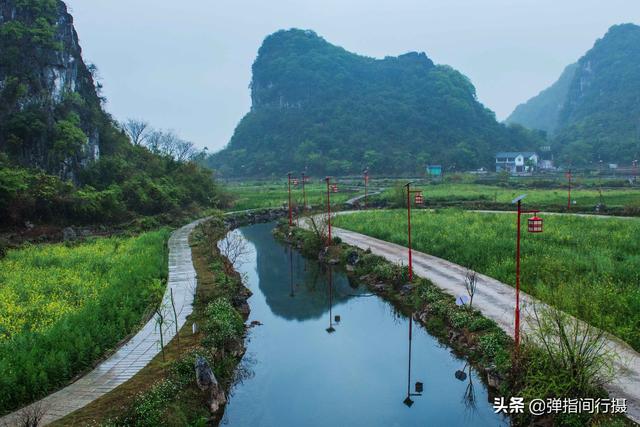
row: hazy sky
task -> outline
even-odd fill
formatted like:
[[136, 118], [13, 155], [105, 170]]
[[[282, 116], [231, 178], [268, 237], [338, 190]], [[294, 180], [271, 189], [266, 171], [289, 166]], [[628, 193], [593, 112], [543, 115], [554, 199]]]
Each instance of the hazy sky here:
[[264, 37], [279, 29], [295, 28], [312, 29], [329, 41], [350, 51], [378, 58], [413, 51], [424, 51], [435, 63], [448, 64], [470, 77], [477, 89], [479, 100], [496, 112], [498, 119], [504, 119], [514, 108], [556, 80], [565, 66], [577, 60], [613, 24], [625, 22], [640, 23], [640, 1], [633, 0], [361, 0], [66, 0], [74, 17], [86, 61], [95, 63], [99, 68], [109, 111], [119, 120], [132, 117], [145, 119], [158, 128], [173, 129], [199, 146], [215, 151], [227, 143], [237, 123], [250, 108], [251, 66]]

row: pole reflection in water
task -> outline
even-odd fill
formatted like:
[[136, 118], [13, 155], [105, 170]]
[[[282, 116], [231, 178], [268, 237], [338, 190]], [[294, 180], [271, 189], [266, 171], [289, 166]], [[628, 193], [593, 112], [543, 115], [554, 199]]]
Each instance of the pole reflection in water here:
[[336, 331], [333, 325], [332, 320], [333, 320], [332, 316], [333, 316], [332, 312], [333, 300], [333, 275], [332, 266], [328, 265], [327, 269], [328, 281], [329, 306], [329, 327], [325, 330], [330, 334]]
[[[462, 382], [468, 380], [466, 386], [463, 396], [462, 401], [466, 409], [471, 411], [475, 411], [476, 407], [476, 395], [474, 386], [473, 381], [473, 377], [470, 366], [467, 361], [462, 369], [455, 372], [454, 377], [458, 380]], [[468, 373], [466, 372], [468, 369]]]
[[[262, 325], [249, 329], [246, 352], [241, 363], [243, 370], [252, 373], [232, 387], [221, 425], [236, 426], [294, 427], [357, 426], [415, 426], [420, 425], [478, 427], [508, 425], [508, 419], [493, 412], [487, 390], [475, 370], [467, 368], [467, 376], [473, 376], [477, 409], [470, 416], [460, 398], [466, 393], [467, 384], [457, 380], [452, 374], [464, 365], [464, 361], [417, 324], [412, 324], [410, 374], [407, 364], [409, 318], [398, 314], [389, 303], [374, 295], [364, 286], [351, 286], [347, 276], [337, 267], [328, 268], [312, 260], [305, 261], [294, 247], [277, 243], [272, 234], [273, 224], [259, 224], [241, 228], [239, 232], [248, 240], [251, 251], [239, 270], [253, 294], [249, 300], [251, 310], [248, 322], [259, 321]], [[424, 392], [419, 388], [414, 392], [423, 394], [418, 398], [407, 392], [407, 376], [411, 392], [417, 380], [424, 379]], [[409, 408], [401, 401], [406, 394], [415, 403]], [[347, 317], [349, 322], [339, 322], [339, 314]], [[327, 334], [327, 327], [333, 328], [335, 333]], [[292, 285], [295, 297], [290, 297]]]
[[294, 297], [295, 295], [294, 289], [293, 260], [293, 249], [292, 244], [288, 246], [289, 255], [289, 259], [290, 283], [290, 297]]
[[411, 407], [414, 402], [410, 397], [422, 396], [423, 388], [423, 383], [419, 381], [415, 383], [415, 391], [413, 394], [411, 391], [411, 367], [412, 351], [413, 329], [413, 317], [411, 314], [408, 319], [409, 328], [408, 343], [409, 343], [408, 347], [408, 365], [407, 388], [407, 393], [406, 397], [403, 402], [406, 406]]

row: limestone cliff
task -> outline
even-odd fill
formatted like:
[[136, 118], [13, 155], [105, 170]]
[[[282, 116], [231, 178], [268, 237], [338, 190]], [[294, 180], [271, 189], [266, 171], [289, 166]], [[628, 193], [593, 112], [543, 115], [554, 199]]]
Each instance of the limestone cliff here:
[[0, 151], [5, 152], [13, 161], [24, 166], [37, 167], [67, 179], [74, 180], [79, 170], [89, 162], [96, 159], [100, 153], [100, 124], [104, 116], [90, 69], [84, 62], [72, 18], [63, 2], [58, 0], [0, 0]]

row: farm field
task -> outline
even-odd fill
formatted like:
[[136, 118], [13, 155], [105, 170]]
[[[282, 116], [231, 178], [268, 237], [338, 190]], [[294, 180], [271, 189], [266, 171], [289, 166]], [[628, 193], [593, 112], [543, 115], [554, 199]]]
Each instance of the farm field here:
[[[457, 207], [465, 209], [512, 209], [511, 201], [520, 194], [526, 193], [528, 203], [535, 204], [537, 208], [553, 211], [567, 211], [567, 189], [561, 181], [549, 181], [550, 188], [539, 188], [539, 183], [529, 180], [520, 181], [514, 180], [506, 186], [458, 182], [431, 183], [416, 181], [415, 188], [423, 191], [425, 198], [425, 206], [450, 207]], [[571, 189], [572, 211], [586, 213], [595, 213], [595, 206], [603, 202], [608, 211], [598, 212], [607, 214], [636, 216], [640, 215], [640, 187], [606, 187], [608, 181], [604, 182], [601, 196], [597, 185], [588, 180], [581, 180], [579, 186]], [[230, 211], [258, 208], [279, 207], [287, 205], [287, 185], [286, 178], [279, 182], [258, 182], [229, 184], [228, 190], [234, 199]], [[381, 195], [372, 195], [370, 200], [380, 206], [398, 207], [404, 205], [406, 196], [401, 190], [407, 179], [372, 179], [368, 185], [371, 193], [379, 189], [384, 189]], [[332, 205], [339, 209], [341, 203], [354, 196], [364, 194], [364, 188], [360, 178], [335, 178], [341, 191], [332, 195]], [[326, 186], [317, 182], [306, 185], [307, 203], [322, 211], [326, 202]], [[302, 186], [292, 186], [293, 205], [302, 205]], [[617, 181], [610, 181], [608, 185], [621, 184]]]
[[[234, 201], [228, 210], [235, 211], [258, 208], [270, 208], [287, 206], [288, 200], [288, 193], [287, 180], [286, 177], [280, 182], [272, 182], [237, 184], [232, 184], [226, 187], [228, 192], [233, 197]], [[305, 189], [307, 197], [307, 204], [315, 208], [321, 208], [326, 202], [326, 185], [323, 181], [321, 184], [317, 179], [316, 182], [305, 185]], [[336, 180], [339, 184], [339, 192], [331, 194], [332, 204], [343, 202], [358, 194], [360, 190], [353, 186], [349, 185], [341, 185], [340, 180]], [[302, 184], [295, 186], [292, 184], [291, 192], [292, 196], [292, 205], [303, 205], [303, 200]]]
[[[416, 183], [415, 189], [423, 191], [426, 205], [446, 205], [467, 206], [471, 207], [475, 204], [495, 205], [495, 207], [509, 207], [513, 199], [521, 194], [526, 193], [528, 203], [533, 204], [542, 209], [557, 210], [566, 210], [568, 197], [567, 188], [559, 186], [550, 188], [543, 188], [527, 187], [526, 182], [516, 187], [505, 187], [492, 185], [457, 183], [427, 184]], [[603, 188], [601, 196], [597, 187], [586, 186], [574, 188], [571, 190], [572, 209], [583, 212], [594, 212], [596, 205], [603, 203], [608, 209], [615, 209], [618, 213], [637, 214], [640, 209], [640, 188]], [[397, 205], [404, 203], [405, 192], [402, 196], [395, 187], [387, 188], [383, 194], [378, 197], [382, 200]], [[402, 185], [407, 181], [398, 181]]]
[[[544, 218], [544, 232], [540, 234], [523, 233], [522, 246], [521, 286], [524, 291], [575, 315], [620, 337], [636, 349], [640, 350], [640, 241], [631, 237], [640, 235], [640, 220], [588, 218], [550, 215]], [[413, 211], [412, 224], [414, 249], [440, 257], [473, 269], [511, 285], [515, 285], [515, 218], [510, 215], [467, 212], [449, 209], [434, 211]], [[337, 216], [333, 223], [337, 226], [406, 246], [406, 210], [389, 210]]]
[[0, 262], [0, 413], [6, 412], [46, 394], [63, 385], [80, 372], [89, 367], [138, 326], [162, 296], [167, 275], [167, 248], [168, 230], [161, 230], [134, 237], [100, 238], [77, 244], [53, 244], [27, 247], [9, 252]]

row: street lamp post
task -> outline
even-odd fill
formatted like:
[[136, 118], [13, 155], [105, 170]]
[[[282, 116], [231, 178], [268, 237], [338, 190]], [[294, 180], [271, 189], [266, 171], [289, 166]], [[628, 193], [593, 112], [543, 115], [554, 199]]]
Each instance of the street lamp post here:
[[303, 208], [305, 210], [307, 209], [307, 205], [306, 190], [305, 188], [307, 177], [306, 175], [303, 171], [302, 176], [302, 185], [303, 197], [303, 201], [304, 205]]
[[289, 227], [293, 226], [292, 215], [291, 193], [291, 172], [289, 172], [288, 175], [288, 207]]
[[411, 232], [411, 194], [416, 194], [416, 202], [421, 201], [422, 203], [423, 199], [420, 190], [411, 190], [410, 187], [413, 182], [408, 182], [405, 186], [407, 189], [407, 217], [408, 245], [408, 262], [409, 272], [408, 270], [409, 278], [409, 282], [412, 282], [413, 277], [412, 262], [412, 255]]
[[338, 188], [337, 183], [331, 184], [331, 177], [326, 176], [325, 180], [327, 185], [327, 210], [328, 232], [328, 237], [327, 246], [330, 246], [332, 241], [331, 217], [331, 212], [330, 193], [333, 192], [338, 193]]
[[364, 170], [364, 185], [365, 189], [364, 204], [364, 208], [366, 211], [367, 207], [368, 189], [369, 174], [368, 176], [368, 174], [368, 168]]
[[520, 249], [521, 227], [521, 214], [534, 214], [534, 217], [528, 218], [528, 232], [533, 233], [541, 233], [543, 230], [543, 220], [535, 215], [540, 211], [536, 210], [522, 210], [521, 203], [526, 196], [526, 193], [513, 200], [512, 203], [517, 204], [517, 228], [516, 251], [516, 296], [515, 319], [515, 326], [514, 339], [516, 348], [519, 348], [520, 338]]

